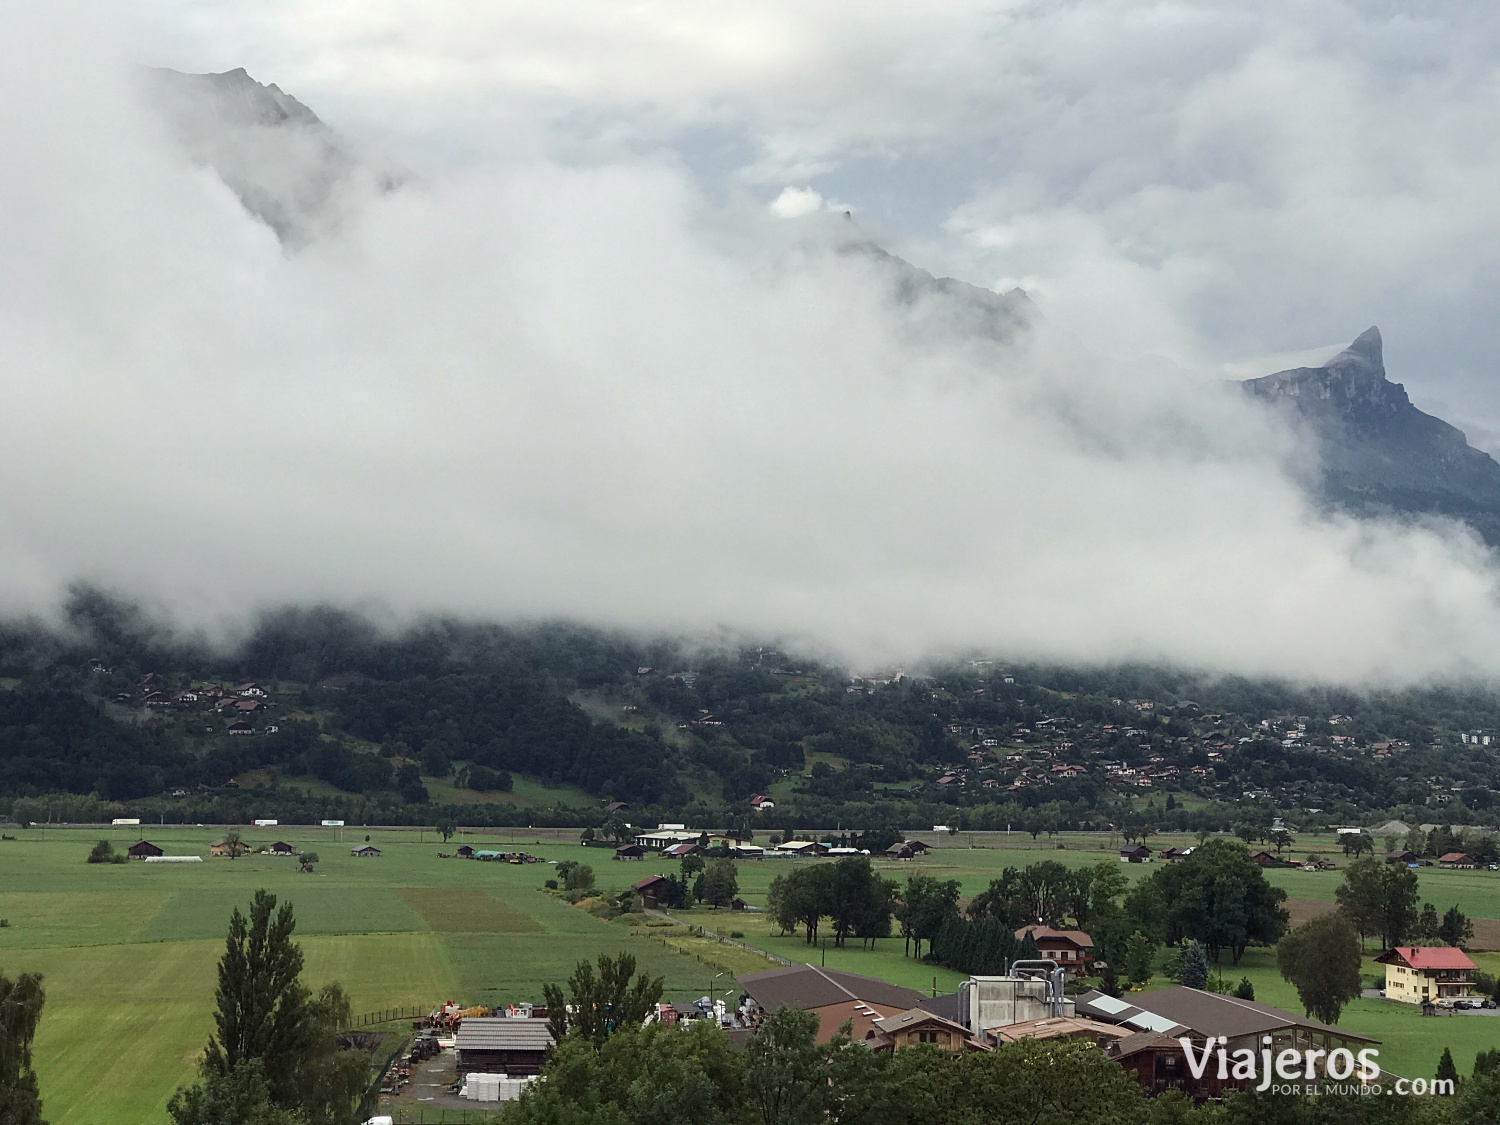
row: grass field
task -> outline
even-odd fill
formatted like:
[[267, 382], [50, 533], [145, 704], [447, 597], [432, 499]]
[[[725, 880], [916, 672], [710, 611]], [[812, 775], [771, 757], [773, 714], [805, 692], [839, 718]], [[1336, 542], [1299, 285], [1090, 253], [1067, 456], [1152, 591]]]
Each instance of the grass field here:
[[[566, 978], [578, 960], [625, 949], [666, 982], [668, 998], [685, 1002], [707, 993], [716, 974], [770, 967], [770, 963], [710, 942], [662, 941], [628, 926], [602, 921], [539, 890], [552, 867], [439, 860], [441, 846], [431, 832], [372, 832], [381, 857], [355, 860], [348, 852], [365, 832], [291, 828], [244, 831], [257, 845], [283, 838], [322, 857], [315, 874], [301, 875], [292, 860], [257, 855], [192, 864], [85, 865], [84, 858], [95, 839], [109, 835], [121, 849], [135, 841], [135, 829], [26, 831], [0, 850], [0, 972], [43, 972], [48, 996], [35, 1051], [47, 1117], [55, 1125], [118, 1125], [165, 1121], [164, 1105], [176, 1086], [189, 1079], [211, 1028], [216, 967], [230, 911], [263, 886], [294, 905], [310, 985], [339, 979], [350, 992], [356, 1013], [406, 1005], [430, 1006], [447, 999], [489, 1004], [540, 999], [541, 984]], [[550, 859], [584, 856], [608, 885], [622, 887], [643, 873], [608, 863], [606, 853], [507, 832], [463, 836], [476, 847], [521, 848]], [[205, 854], [218, 829], [145, 829], [146, 835], [170, 854]]]
[[[28, 830], [0, 846], [0, 972], [40, 971], [46, 978], [47, 1002], [35, 1050], [48, 1119], [56, 1125], [116, 1125], [163, 1121], [165, 1103], [176, 1085], [189, 1080], [212, 1025], [214, 973], [229, 913], [262, 886], [295, 905], [310, 985], [341, 980], [359, 1012], [447, 1000], [489, 1004], [539, 999], [543, 982], [563, 980], [578, 960], [625, 949], [666, 982], [668, 998], [681, 1001], [734, 989], [731, 976], [772, 966], [756, 954], [630, 916], [607, 923], [540, 890], [551, 866], [475, 863], [437, 858], [461, 842], [591, 863], [605, 891], [676, 866], [660, 859], [616, 864], [609, 849], [584, 847], [522, 830], [466, 833], [444, 847], [430, 831], [371, 831], [381, 857], [355, 860], [348, 850], [365, 839], [364, 829], [244, 829], [252, 844], [284, 839], [323, 857], [314, 875], [299, 874], [294, 861], [263, 856], [189, 864], [86, 865], [83, 857], [102, 834], [122, 848], [136, 840], [136, 829], [70, 830]], [[1450, 1046], [1463, 1071], [1476, 1051], [1500, 1044], [1500, 1018], [1474, 1016], [1428, 1019], [1401, 1005], [1362, 1000], [1350, 1006], [1341, 1025], [1383, 1041], [1382, 1060], [1398, 1074], [1431, 1075], [1443, 1046]], [[1117, 840], [1067, 836], [1064, 849], [1019, 834], [946, 837], [933, 855], [907, 863], [876, 862], [892, 878], [921, 873], [960, 880], [967, 895], [977, 893], [1004, 869], [1050, 858], [1071, 866], [1114, 859]], [[761, 912], [680, 911], [679, 920], [729, 934], [781, 957], [862, 972], [925, 991], [952, 991], [960, 976], [904, 957], [900, 938], [882, 940], [874, 950], [821, 948], [775, 932]], [[1442, 908], [1455, 903], [1474, 916], [1500, 919], [1500, 874], [1422, 870], [1422, 895]], [[1223, 969], [1231, 981], [1249, 975], [1261, 1000], [1297, 1011], [1296, 994], [1278, 977], [1270, 951], [1252, 950], [1241, 967]], [[1300, 914], [1332, 899], [1340, 874], [1277, 870], [1268, 875], [1297, 899]], [[740, 864], [740, 893], [752, 907], [762, 906], [774, 875], [806, 860]], [[219, 829], [143, 829], [170, 854], [204, 854]], [[1500, 954], [1480, 954], [1482, 967], [1500, 971]], [[1137, 879], [1154, 868], [1134, 865], [1121, 869]], [[1307, 839], [1296, 853], [1332, 848]]]

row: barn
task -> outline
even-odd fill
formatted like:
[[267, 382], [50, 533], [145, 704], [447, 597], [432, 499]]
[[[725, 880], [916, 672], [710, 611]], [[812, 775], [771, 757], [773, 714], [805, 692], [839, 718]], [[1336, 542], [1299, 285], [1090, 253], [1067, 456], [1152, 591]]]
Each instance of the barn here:
[[498, 1017], [469, 1017], [462, 1020], [456, 1035], [457, 1069], [460, 1076], [470, 1071], [503, 1074], [513, 1077], [538, 1075], [554, 1043], [547, 1019]]
[[130, 846], [127, 852], [129, 859], [143, 860], [149, 857], [159, 857], [164, 854], [163, 849], [151, 842], [142, 840]]

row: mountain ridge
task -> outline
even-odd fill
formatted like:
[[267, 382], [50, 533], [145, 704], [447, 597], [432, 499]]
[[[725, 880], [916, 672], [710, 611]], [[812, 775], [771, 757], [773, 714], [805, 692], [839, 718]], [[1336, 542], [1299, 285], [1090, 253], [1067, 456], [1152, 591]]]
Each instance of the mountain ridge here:
[[1412, 404], [1403, 384], [1390, 381], [1384, 365], [1382, 333], [1373, 325], [1322, 366], [1289, 369], [1241, 382], [1243, 390], [1307, 432], [1316, 441], [1320, 458], [1318, 488], [1326, 501], [1359, 516], [1438, 516], [1459, 519], [1472, 527], [1492, 546], [1500, 546], [1500, 464], [1486, 453], [1469, 445], [1464, 432]]

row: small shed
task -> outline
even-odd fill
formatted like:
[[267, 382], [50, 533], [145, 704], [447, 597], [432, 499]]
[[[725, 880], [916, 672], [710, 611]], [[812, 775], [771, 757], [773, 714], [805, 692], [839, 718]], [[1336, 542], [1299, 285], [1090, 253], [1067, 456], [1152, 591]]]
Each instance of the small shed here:
[[456, 854], [458, 858], [472, 859], [475, 854], [475, 849], [471, 846], [466, 844], [459, 846], [456, 850]]
[[133, 845], [127, 850], [127, 854], [130, 859], [144, 860], [149, 857], [161, 857], [164, 853], [163, 849], [151, 842], [142, 840]]
[[653, 903], [661, 896], [669, 881], [666, 877], [658, 874], [645, 878], [633, 884], [633, 889], [648, 903]]
[[351, 855], [355, 857], [378, 857], [381, 853], [380, 849], [368, 844], [351, 848]]

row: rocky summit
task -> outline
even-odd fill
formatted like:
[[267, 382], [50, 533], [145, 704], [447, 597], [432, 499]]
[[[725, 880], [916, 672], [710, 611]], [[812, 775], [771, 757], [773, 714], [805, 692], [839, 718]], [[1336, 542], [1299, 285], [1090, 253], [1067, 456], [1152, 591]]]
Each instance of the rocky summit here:
[[1500, 465], [1487, 454], [1470, 446], [1461, 430], [1414, 407], [1402, 385], [1387, 380], [1380, 331], [1371, 326], [1346, 349], [1320, 367], [1291, 369], [1243, 382], [1246, 392], [1266, 402], [1308, 433], [1318, 445], [1321, 492], [1328, 502], [1360, 516], [1446, 516], [1467, 522], [1493, 546], [1500, 546]]

